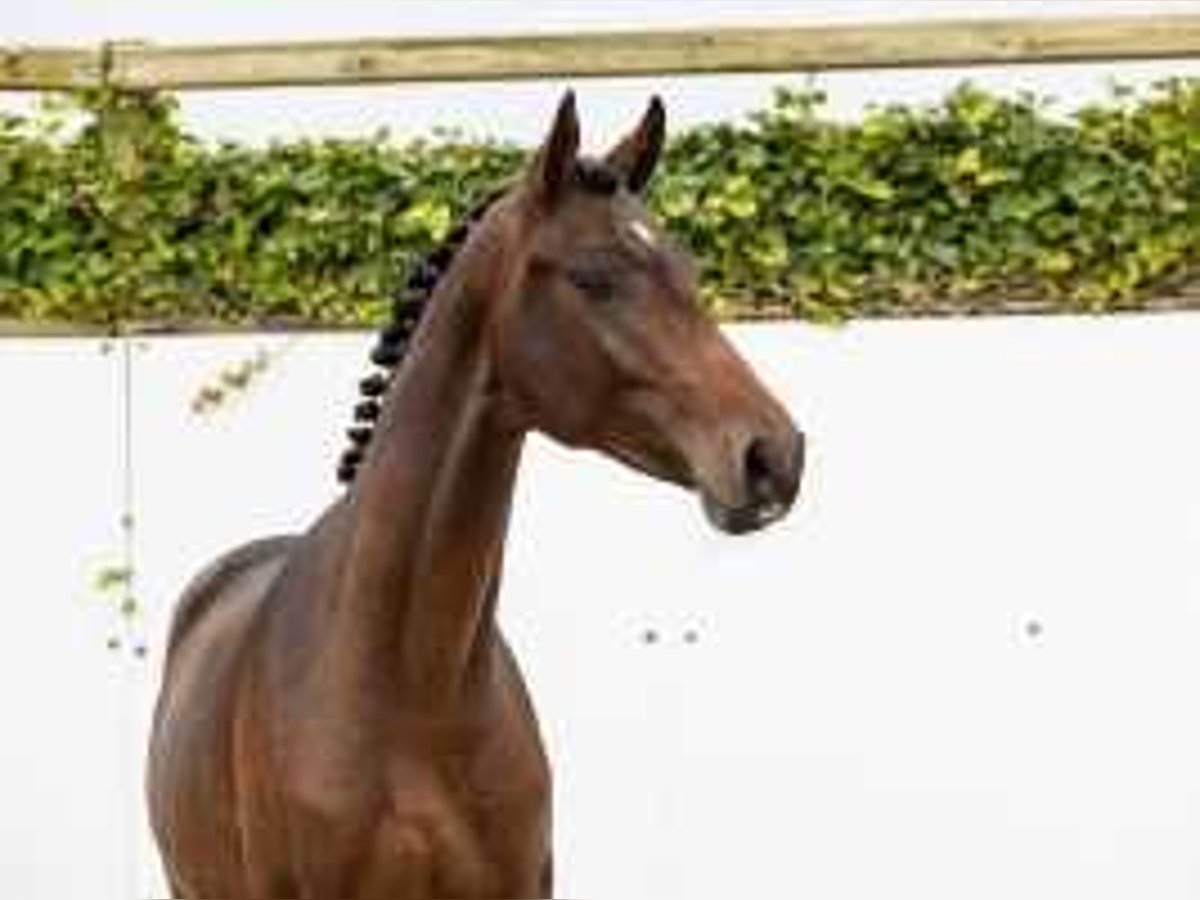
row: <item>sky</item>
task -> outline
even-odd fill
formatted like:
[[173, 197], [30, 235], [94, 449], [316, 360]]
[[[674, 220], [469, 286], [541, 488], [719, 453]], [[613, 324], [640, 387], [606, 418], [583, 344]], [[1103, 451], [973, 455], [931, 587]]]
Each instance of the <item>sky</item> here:
[[[251, 3], [244, 0], [185, 0], [156, 4], [126, 0], [40, 0], [0, 19], [0, 44], [86, 45], [109, 39], [132, 39], [163, 43], [189, 43], [435, 35], [460, 35], [875, 21], [909, 19], [1123, 15], [1200, 12], [1200, 0], [812, 0], [802, 2], [709, 0], [651, 3], [634, 0], [559, 0], [537, 3], [524, 0], [442, 0], [437, 4], [380, 0], [296, 0]], [[578, 90], [586, 140], [610, 141], [637, 117], [650, 93], [663, 94], [673, 127], [739, 117], [767, 102], [774, 85], [809, 85], [805, 75], [741, 75], [544, 81], [498, 84], [422, 84], [187, 93], [182, 107], [186, 124], [203, 137], [256, 143], [307, 136], [364, 136], [384, 128], [401, 137], [427, 134], [436, 127], [531, 144], [537, 141], [561, 91], [570, 86]], [[1138, 88], [1171, 75], [1200, 75], [1200, 60], [1150, 63], [836, 73], [821, 76], [815, 83], [829, 94], [829, 112], [850, 118], [872, 104], [934, 101], [964, 77], [999, 91], [1028, 90], [1057, 99], [1066, 108], [1105, 96], [1113, 80]], [[30, 96], [0, 94], [0, 108], [29, 109]]]

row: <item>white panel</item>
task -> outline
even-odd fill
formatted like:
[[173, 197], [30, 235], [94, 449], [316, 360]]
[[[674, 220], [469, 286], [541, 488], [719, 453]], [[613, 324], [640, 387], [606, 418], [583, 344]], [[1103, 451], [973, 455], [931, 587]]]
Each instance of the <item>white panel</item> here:
[[[732, 329], [734, 336], [811, 436], [812, 458], [803, 502], [791, 519], [765, 534], [733, 540], [711, 533], [691, 498], [600, 460], [534, 440], [524, 461], [501, 615], [531, 682], [556, 769], [559, 890], [561, 896], [726, 897], [755, 891], [840, 898], [887, 896], [1184, 900], [1200, 893], [1200, 729], [1190, 711], [1200, 668], [1200, 553], [1200, 433], [1190, 389], [1200, 378], [1200, 316], [860, 324], [836, 330], [776, 324]], [[305, 523], [336, 490], [331, 475], [367, 345], [365, 336], [303, 337], [244, 399], [203, 419], [188, 412], [188, 400], [219, 368], [288, 338], [157, 340], [138, 359], [140, 577], [152, 650], [144, 700], [152, 690], [162, 619], [185, 580], [217, 552], [241, 540]], [[155, 884], [146, 842], [143, 893]]]
[[[567, 780], [563, 849], [579, 858], [564, 887], [565, 895], [726, 897], [750, 893], [825, 896], [1188, 898], [1200, 894], [1200, 729], [1189, 713], [1200, 674], [1200, 478], [1200, 426], [1189, 387], [1200, 379], [1200, 319], [1181, 317], [866, 324], [833, 331], [774, 325], [734, 329], [739, 343], [785, 398], [813, 439], [804, 504], [790, 521], [763, 535], [735, 541], [708, 532], [696, 511], [631, 476], [567, 467], [567, 454], [549, 448], [530, 470], [513, 546], [507, 610], [517, 615], [535, 594], [560, 620], [629, 622], [620, 639], [593, 627], [539, 677], [545, 720], [558, 739], [560, 780]], [[643, 686], [652, 728], [623, 738], [638, 748], [629, 756], [591, 755], [582, 711], [550, 687], [567, 672], [595, 683], [587, 699], [625, 697], [633, 671], [616, 652], [644, 623], [662, 629], [662, 641], [643, 650], [665, 668]], [[635, 840], [612, 847], [608, 835], [628, 836], [630, 811], [643, 815], [646, 790], [657, 790], [655, 841], [634, 817]], [[563, 642], [565, 625], [534, 631], [525, 656], [545, 660], [535, 641]]]
[[5, 622], [0, 631], [0, 791], [0, 877], [6, 894], [34, 900], [67, 897], [120, 898], [131, 893], [132, 832], [123, 777], [128, 760], [131, 708], [128, 689], [133, 657], [107, 649], [108, 638], [122, 635], [121, 619], [114, 601], [99, 594], [91, 583], [102, 568], [121, 563], [120, 488], [120, 402], [119, 353], [103, 354], [99, 340], [7, 340], [0, 340], [0, 407], [5, 425], [0, 452], [0, 573], [5, 601]]

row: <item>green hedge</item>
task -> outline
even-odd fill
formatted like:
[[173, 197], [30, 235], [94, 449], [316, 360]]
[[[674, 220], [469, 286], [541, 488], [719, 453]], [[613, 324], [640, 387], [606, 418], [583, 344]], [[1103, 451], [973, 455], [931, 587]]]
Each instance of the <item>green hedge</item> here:
[[[1129, 307], [1200, 281], [1200, 81], [1172, 81], [1139, 98], [1119, 94], [1070, 118], [1056, 117], [1034, 98], [1006, 99], [964, 85], [934, 108], [887, 107], [849, 125], [822, 118], [820, 94], [780, 90], [771, 105], [742, 123], [698, 127], [674, 139], [655, 185], [652, 202], [670, 230], [696, 251], [703, 268], [706, 297], [726, 314], [767, 306], [820, 320], [946, 307], [979, 310], [1033, 297], [1073, 309]], [[413, 260], [433, 246], [468, 208], [517, 169], [525, 153], [510, 144], [465, 142], [451, 137], [395, 145], [384, 136], [358, 141], [306, 141], [263, 148], [204, 144], [181, 129], [168, 96], [87, 92], [51, 103], [37, 116], [0, 118], [0, 318], [112, 325], [129, 321], [350, 324], [376, 321]]]

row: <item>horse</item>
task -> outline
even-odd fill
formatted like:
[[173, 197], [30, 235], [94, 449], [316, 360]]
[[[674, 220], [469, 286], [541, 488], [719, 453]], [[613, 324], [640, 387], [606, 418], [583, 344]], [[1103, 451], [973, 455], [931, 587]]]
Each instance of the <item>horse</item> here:
[[804, 436], [700, 306], [693, 260], [654, 222], [643, 201], [665, 139], [665, 108], [655, 96], [635, 128], [601, 157], [582, 156], [574, 94], [564, 94], [548, 134], [522, 173], [474, 214], [413, 272], [371, 356], [380, 369], [363, 381], [349, 448], [337, 469], [345, 487], [305, 533], [261, 539], [225, 553], [189, 583], [174, 612], [149, 744], [146, 787], [151, 823], [173, 895], [191, 898], [543, 898], [552, 896], [551, 775], [529, 694], [496, 620], [505, 539], [523, 441], [535, 429], [570, 447], [591, 450], [698, 494], [710, 523], [733, 535], [757, 530], [785, 516], [797, 496], [804, 462]]

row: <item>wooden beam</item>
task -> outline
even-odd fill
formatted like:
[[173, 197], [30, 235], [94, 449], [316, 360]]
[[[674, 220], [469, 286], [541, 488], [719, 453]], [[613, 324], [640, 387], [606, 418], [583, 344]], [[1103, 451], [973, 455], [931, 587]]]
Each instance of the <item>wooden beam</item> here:
[[0, 90], [48, 89], [107, 83], [126, 88], [211, 89], [420, 81], [491, 81], [540, 78], [641, 76], [699, 73], [780, 72], [1184, 58], [1200, 58], [1200, 15], [1176, 16], [1031, 20], [987, 20], [653, 32], [464, 38], [410, 38], [202, 46], [109, 43], [99, 50], [0, 48]]
[[374, 82], [504, 80], [556, 77], [603, 77], [703, 73], [743, 73], [1189, 57], [1200, 58], [1200, 16], [1079, 20], [918, 23], [673, 32], [599, 33], [558, 36], [375, 40], [210, 47], [116, 47], [112, 62], [112, 83], [132, 87], [192, 88], [358, 84]]
[[0, 90], [49, 90], [99, 85], [102, 79], [102, 53], [94, 50], [65, 48], [41, 48], [13, 46], [0, 48]]
[[[246, 323], [202, 319], [126, 322], [117, 327], [80, 323], [0, 318], [0, 339], [89, 338], [112, 340], [125, 336], [145, 336], [164, 337], [202, 334], [276, 334], [366, 332], [365, 326], [317, 324], [299, 318]], [[892, 304], [871, 313], [852, 316], [851, 320], [945, 318], [1019, 316], [1074, 316], [1087, 315], [1200, 313], [1200, 293], [1185, 292], [1157, 297], [1140, 298], [1117, 302], [1102, 313], [1082, 313], [1067, 302], [1048, 299], [979, 298], [973, 301], [935, 301], [912, 304]], [[757, 306], [741, 300], [727, 300], [717, 319], [725, 323], [799, 321], [798, 315], [784, 304]]]

